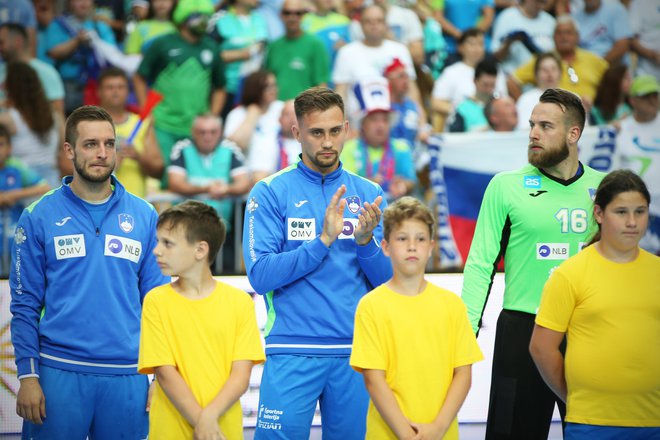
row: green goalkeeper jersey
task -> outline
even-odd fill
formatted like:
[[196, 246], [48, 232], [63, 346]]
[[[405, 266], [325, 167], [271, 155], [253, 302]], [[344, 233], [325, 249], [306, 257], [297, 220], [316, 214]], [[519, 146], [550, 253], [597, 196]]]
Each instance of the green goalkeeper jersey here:
[[532, 165], [527, 165], [517, 170], [499, 173], [490, 182], [485, 192], [464, 273], [462, 298], [466, 305], [473, 330], [477, 333], [499, 259], [504, 256], [505, 275], [504, 309], [520, 311], [535, 314], [539, 306], [543, 287], [551, 272], [566, 259], [577, 253], [594, 233], [597, 227], [593, 217], [593, 199], [596, 189], [604, 174], [580, 164], [580, 170], [574, 178], [564, 181], [550, 176]]

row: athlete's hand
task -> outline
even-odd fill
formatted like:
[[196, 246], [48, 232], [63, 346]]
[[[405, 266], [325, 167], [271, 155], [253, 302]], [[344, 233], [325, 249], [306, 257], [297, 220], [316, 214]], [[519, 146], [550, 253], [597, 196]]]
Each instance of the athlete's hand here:
[[355, 240], [358, 245], [367, 245], [371, 240], [373, 235], [373, 231], [378, 225], [380, 221], [382, 213], [379, 206], [382, 202], [382, 196], [378, 196], [373, 203], [365, 202], [359, 213], [358, 217], [359, 221], [354, 233]]
[[42, 419], [46, 417], [45, 398], [38, 378], [34, 377], [20, 379], [20, 385], [17, 397], [17, 403], [16, 410], [18, 415], [24, 419], [35, 424], [43, 424]]
[[324, 220], [323, 229], [320, 238], [323, 243], [328, 247], [335, 241], [343, 229], [343, 216], [346, 205], [346, 200], [342, 198], [346, 191], [345, 185], [341, 185], [333, 195], [326, 209]]

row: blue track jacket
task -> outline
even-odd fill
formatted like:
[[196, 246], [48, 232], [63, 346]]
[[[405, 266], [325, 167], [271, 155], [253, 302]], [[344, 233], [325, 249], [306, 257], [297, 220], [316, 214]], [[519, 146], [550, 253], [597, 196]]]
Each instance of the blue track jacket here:
[[144, 296], [154, 287], [169, 282], [169, 277], [163, 276], [152, 253], [156, 243], [157, 212], [147, 202], [127, 192], [113, 176], [112, 181], [114, 190], [100, 224], [95, 224], [83, 201], [74, 194], [68, 185], [73, 180], [71, 176], [64, 178], [62, 187], [48, 193], [24, 210], [17, 225], [10, 276], [12, 322], [11, 331], [19, 377], [39, 376], [39, 364], [70, 371], [101, 374], [137, 374], [137, 364], [142, 303]]
[[[392, 270], [389, 258], [384, 255], [379, 244], [382, 237], [382, 222], [374, 231], [374, 239], [366, 246], [358, 246], [354, 239], [353, 232], [358, 222], [358, 211], [365, 201], [372, 203], [384, 191], [376, 184], [344, 170], [341, 165], [337, 170], [325, 176], [310, 169], [301, 161], [257, 183], [249, 195], [244, 224], [243, 251], [249, 281], [257, 293], [265, 294], [268, 316], [266, 327], [266, 354], [296, 354], [316, 356], [350, 356], [354, 324], [354, 314], [359, 300], [366, 293], [391, 278]], [[344, 212], [344, 230], [329, 249], [320, 240], [326, 208], [335, 192], [343, 184], [348, 188], [344, 196], [348, 204]], [[385, 208], [384, 200], [380, 209]]]

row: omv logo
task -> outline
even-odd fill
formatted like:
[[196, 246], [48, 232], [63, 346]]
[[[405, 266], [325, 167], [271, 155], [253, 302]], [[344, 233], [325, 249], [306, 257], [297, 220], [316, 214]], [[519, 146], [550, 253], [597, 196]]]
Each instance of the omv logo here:
[[120, 240], [116, 239], [113, 239], [109, 241], [108, 245], [108, 249], [113, 253], [117, 254], [121, 252], [123, 247], [123, 246]]

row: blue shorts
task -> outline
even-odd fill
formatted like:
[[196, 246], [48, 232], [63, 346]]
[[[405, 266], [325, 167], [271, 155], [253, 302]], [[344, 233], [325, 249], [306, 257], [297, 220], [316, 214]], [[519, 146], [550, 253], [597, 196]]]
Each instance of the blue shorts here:
[[260, 388], [259, 409], [254, 439], [308, 439], [312, 422], [318, 400], [321, 409], [322, 425], [322, 435], [324, 440], [363, 440], [366, 432], [366, 417], [369, 399], [362, 376], [349, 366], [349, 357], [311, 357], [288, 355], [268, 355], [265, 365]]
[[46, 417], [42, 425], [36, 425], [26, 421], [23, 425], [23, 439], [72, 440], [111, 440], [121, 439], [132, 440], [146, 439], [148, 434], [148, 414], [145, 410], [148, 390], [148, 378], [144, 375], [98, 375], [67, 371], [40, 365], [40, 384], [45, 395]]
[[660, 440], [660, 427], [630, 427], [608, 426], [595, 425], [572, 423], [568, 422], [564, 431], [564, 440], [618, 440], [622, 439], [629, 440]]

